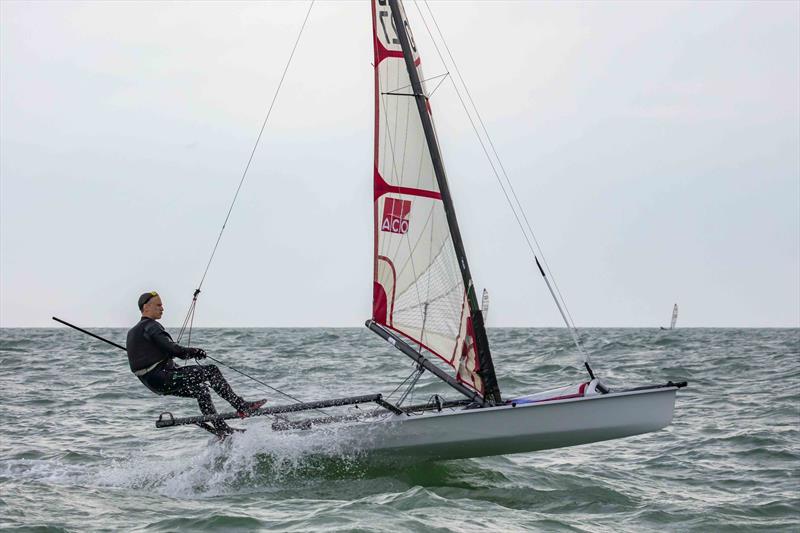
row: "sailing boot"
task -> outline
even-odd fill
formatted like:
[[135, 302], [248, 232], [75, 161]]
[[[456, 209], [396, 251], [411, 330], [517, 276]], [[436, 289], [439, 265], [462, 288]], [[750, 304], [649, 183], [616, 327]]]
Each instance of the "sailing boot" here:
[[213, 431], [221, 442], [224, 440], [235, 432], [235, 429], [230, 426], [223, 420], [218, 420], [213, 422]]
[[255, 401], [249, 402], [245, 401], [241, 404], [237, 410], [237, 415], [241, 418], [245, 418], [250, 416], [256, 411], [264, 405], [268, 401], [265, 399], [261, 399]]

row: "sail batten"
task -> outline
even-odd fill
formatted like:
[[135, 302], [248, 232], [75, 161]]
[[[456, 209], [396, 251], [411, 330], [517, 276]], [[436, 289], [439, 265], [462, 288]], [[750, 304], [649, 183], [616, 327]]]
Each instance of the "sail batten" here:
[[394, 0], [372, 0], [375, 80], [374, 245], [373, 320], [381, 326], [400, 334], [453, 367], [455, 378], [491, 401], [500, 399], [482, 319], [475, 295], [440, 156], [419, 55], [401, 4]]

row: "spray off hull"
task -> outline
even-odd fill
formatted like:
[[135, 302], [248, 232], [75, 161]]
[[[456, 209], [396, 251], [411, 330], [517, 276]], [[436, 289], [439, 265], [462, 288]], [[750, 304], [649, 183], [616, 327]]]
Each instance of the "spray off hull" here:
[[436, 459], [452, 459], [521, 453], [571, 446], [631, 436], [659, 430], [671, 424], [677, 388], [662, 388], [648, 390], [613, 393], [588, 397], [489, 408], [428, 413], [417, 415], [394, 415], [378, 420], [366, 421], [352, 425], [348, 432], [354, 448], [368, 453], [398, 457], [418, 457]]

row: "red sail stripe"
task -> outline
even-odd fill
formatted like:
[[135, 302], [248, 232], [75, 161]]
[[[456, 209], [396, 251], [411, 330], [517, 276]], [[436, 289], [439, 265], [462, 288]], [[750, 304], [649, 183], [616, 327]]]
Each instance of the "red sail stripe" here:
[[374, 200], [377, 201], [379, 197], [389, 193], [404, 194], [421, 197], [431, 198], [441, 200], [441, 192], [408, 187], [397, 186], [388, 184], [381, 176], [377, 168], [374, 168]]
[[[388, 309], [387, 310], [388, 323], [391, 324], [393, 321], [393, 314], [395, 299], [396, 277], [396, 270], [392, 261], [387, 257], [382, 255], [378, 255], [377, 258], [378, 261], [382, 260], [386, 262], [389, 266], [391, 270], [392, 274], [392, 297], [391, 302], [387, 302]], [[388, 294], [387, 297], [388, 300]]]
[[[378, 58], [377, 60], [379, 42], [376, 30], [376, 16], [375, 3], [372, 1], [371, 6], [373, 31], [374, 69], [374, 85], [375, 89], [374, 110], [374, 164], [377, 165], [379, 160], [379, 90], [378, 92], [379, 81]], [[373, 284], [378, 283], [378, 261], [377, 259], [379, 246], [378, 239], [378, 231], [373, 231], [374, 235], [373, 244]], [[374, 228], [378, 227], [378, 213], [379, 207], [376, 201], [374, 203]], [[373, 300], [373, 309], [375, 304]]]
[[375, 62], [376, 66], [385, 59], [390, 57], [399, 58], [403, 58], [403, 51], [394, 51], [386, 49], [377, 37], [377, 34], [375, 38], [376, 45], [375, 56]]

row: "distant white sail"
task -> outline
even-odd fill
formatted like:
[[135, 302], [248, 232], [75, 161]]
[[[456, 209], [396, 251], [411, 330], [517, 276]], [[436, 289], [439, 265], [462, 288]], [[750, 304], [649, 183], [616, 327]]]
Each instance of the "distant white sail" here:
[[489, 301], [489, 295], [488, 290], [484, 288], [482, 295], [482, 299], [481, 310], [483, 315], [484, 323], [488, 323]]
[[672, 316], [671, 320], [670, 329], [674, 329], [675, 327], [678, 315], [678, 307], [677, 303], [675, 303], [673, 309]]

